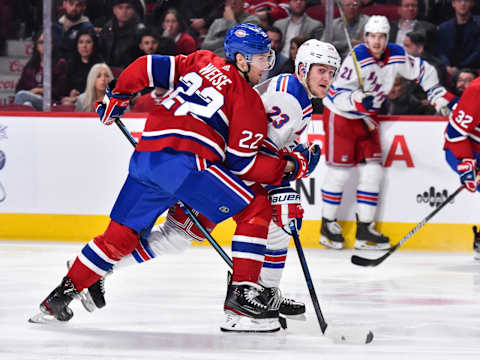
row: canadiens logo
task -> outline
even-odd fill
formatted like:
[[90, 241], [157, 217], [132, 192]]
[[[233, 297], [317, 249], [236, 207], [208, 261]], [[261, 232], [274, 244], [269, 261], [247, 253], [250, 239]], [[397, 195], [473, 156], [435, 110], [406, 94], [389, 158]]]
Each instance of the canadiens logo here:
[[244, 30], [240, 29], [239, 29], [235, 31], [235, 35], [238, 37], [242, 38], [246, 36], [246, 32]]

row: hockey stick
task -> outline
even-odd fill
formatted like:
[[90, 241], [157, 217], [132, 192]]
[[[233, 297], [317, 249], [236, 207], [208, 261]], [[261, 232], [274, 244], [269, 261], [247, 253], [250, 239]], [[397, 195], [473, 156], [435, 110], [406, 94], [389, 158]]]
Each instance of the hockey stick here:
[[372, 342], [374, 336], [372, 331], [368, 331], [366, 335], [364, 333], [354, 332], [350, 329], [349, 330], [332, 328], [332, 326], [327, 324], [323, 316], [310, 274], [306, 260], [296, 227], [294, 219], [289, 223], [291, 234], [294, 240], [295, 245], [310, 295], [317, 317], [319, 325], [323, 335], [338, 343], [353, 343], [360, 344]]
[[403, 238], [394, 246], [389, 249], [385, 254], [380, 257], [376, 259], [370, 259], [355, 255], [351, 256], [351, 262], [356, 265], [367, 267], [368, 266], [376, 266], [383, 262], [386, 259], [401, 246], [420, 229], [435, 215], [447, 204], [457, 196], [466, 186], [462, 185], [453, 193], [441, 204], [432, 212], [428, 215], [419, 223]]
[[[178, 200], [177, 203], [187, 215], [194, 223], [200, 230], [209, 242], [218, 253], [231, 269], [233, 269], [233, 265], [232, 261], [229, 256], [225, 252], [221, 246], [215, 240], [195, 216], [181, 200]], [[118, 117], [115, 121], [116, 124], [128, 140], [132, 145], [134, 147], [136, 147], [137, 143], [126, 127]]]

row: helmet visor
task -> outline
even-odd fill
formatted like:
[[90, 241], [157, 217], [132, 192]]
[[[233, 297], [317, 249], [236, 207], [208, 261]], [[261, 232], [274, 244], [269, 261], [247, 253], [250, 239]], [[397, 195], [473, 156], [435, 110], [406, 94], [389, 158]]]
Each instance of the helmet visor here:
[[273, 49], [270, 49], [269, 52], [261, 54], [254, 54], [250, 63], [257, 68], [261, 69], [262, 70], [271, 70], [273, 67], [275, 63], [275, 53]]

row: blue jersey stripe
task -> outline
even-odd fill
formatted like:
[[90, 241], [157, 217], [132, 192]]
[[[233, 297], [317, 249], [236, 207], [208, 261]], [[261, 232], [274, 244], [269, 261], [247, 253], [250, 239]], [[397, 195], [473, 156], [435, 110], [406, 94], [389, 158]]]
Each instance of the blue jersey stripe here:
[[357, 190], [357, 194], [371, 196], [378, 196], [379, 193], [377, 192], [369, 192], [365, 191]]
[[152, 251], [147, 240], [141, 237], [140, 242], [143, 247], [145, 251], [150, 257], [151, 258], [155, 258], [155, 254]]
[[365, 204], [368, 205], [377, 206], [377, 202], [368, 201], [364, 200], [358, 200], [357, 198], [357, 203]]
[[264, 255], [266, 250], [266, 245], [256, 244], [237, 241], [232, 241], [232, 251], [234, 252], [238, 252], [251, 253], [259, 255]]
[[288, 249], [286, 248], [284, 249], [277, 249], [279, 250], [271, 249], [267, 249], [265, 253], [265, 255], [275, 255], [273, 256], [286, 255], [288, 253]]
[[286, 263], [274, 263], [264, 262], [263, 265], [264, 268], [268, 268], [279, 269], [284, 268], [285, 264]]
[[99, 268], [107, 272], [111, 270], [112, 269], [114, 264], [108, 262], [104, 260], [103, 260], [87, 243], [82, 250], [82, 254], [89, 260]]
[[144, 261], [139, 254], [137, 250], [135, 250], [131, 253], [132, 255], [138, 263], [140, 263], [144, 262]]
[[152, 75], [155, 88], [156, 87], [161, 87], [166, 89], [170, 89], [170, 77], [171, 67], [175, 65], [170, 62], [172, 62], [171, 57], [163, 55], [151, 55], [152, 59]]
[[234, 172], [241, 172], [247, 167], [251, 164], [251, 162], [255, 160], [255, 155], [254, 155], [247, 157], [242, 157], [235, 155], [231, 153], [227, 150], [225, 163], [226, 163], [227, 168], [228, 168]]

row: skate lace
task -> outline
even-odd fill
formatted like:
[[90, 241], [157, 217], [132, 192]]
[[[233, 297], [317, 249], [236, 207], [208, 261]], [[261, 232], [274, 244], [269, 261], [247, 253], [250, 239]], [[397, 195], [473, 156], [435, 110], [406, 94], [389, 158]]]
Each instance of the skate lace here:
[[105, 278], [103, 277], [99, 280], [100, 290], [102, 294], [105, 294]]
[[341, 234], [342, 232], [342, 227], [335, 221], [331, 221], [333, 222], [328, 222], [327, 225], [328, 230], [333, 234]]
[[267, 309], [267, 307], [257, 300], [258, 295], [259, 297], [260, 291], [253, 287], [249, 287], [244, 289], [244, 296], [247, 302], [254, 306], [258, 308], [265, 309]]
[[270, 293], [271, 297], [269, 301], [268, 300], [268, 304], [272, 309], [277, 310], [278, 310], [280, 306], [284, 301], [285, 298], [283, 298], [281, 292], [279, 288], [273, 287], [271, 288], [270, 289]]

